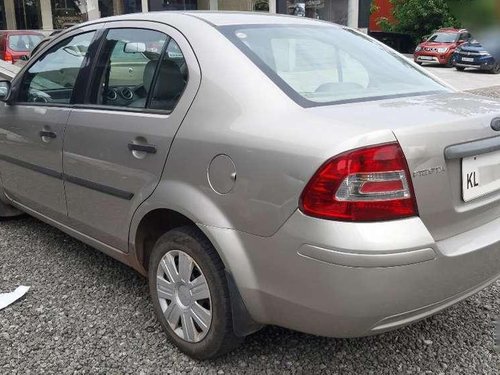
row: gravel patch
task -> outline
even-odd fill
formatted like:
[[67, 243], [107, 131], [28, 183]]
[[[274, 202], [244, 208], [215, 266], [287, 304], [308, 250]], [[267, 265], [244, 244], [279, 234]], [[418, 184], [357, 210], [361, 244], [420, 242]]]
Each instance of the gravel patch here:
[[238, 373], [261, 374], [387, 374], [404, 373], [449, 374], [497, 374], [500, 367], [500, 355], [494, 352], [493, 319], [500, 310], [500, 281], [478, 294], [433, 317], [408, 327], [377, 336], [355, 339], [333, 339], [311, 336], [275, 327], [267, 327], [247, 339], [244, 345], [228, 356], [209, 362], [198, 362], [190, 359], [169, 344], [154, 316], [145, 279], [127, 267], [32, 217], [0, 223], [0, 291], [10, 291], [20, 284], [31, 285], [31, 289], [24, 299], [0, 311], [0, 374], [67, 374], [72, 373], [95, 374], [231, 374]]
[[500, 86], [495, 86], [490, 88], [475, 90], [469, 90], [468, 92], [478, 95], [485, 96], [493, 98], [500, 98]]

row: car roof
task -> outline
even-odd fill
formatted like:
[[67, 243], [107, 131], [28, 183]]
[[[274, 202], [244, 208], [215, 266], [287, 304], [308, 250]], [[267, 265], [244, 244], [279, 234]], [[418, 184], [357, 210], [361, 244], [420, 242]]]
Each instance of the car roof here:
[[467, 32], [467, 30], [465, 29], [447, 28], [442, 28], [437, 30], [434, 32], [447, 33], [456, 33]]
[[245, 24], [316, 24], [323, 21], [314, 20], [309, 18], [285, 15], [254, 12], [234, 12], [228, 11], [224, 12], [216, 11], [197, 11], [193, 12], [185, 12], [184, 14], [195, 17], [208, 22], [216, 26], [240, 25]]
[[189, 18], [210, 24], [216, 27], [220, 26], [241, 25], [270, 24], [285, 24], [308, 25], [314, 25], [323, 24], [334, 25], [323, 21], [315, 20], [310, 18], [284, 15], [255, 12], [212, 11], [158, 11], [160, 12], [140, 13], [135, 13], [99, 19], [89, 23], [96, 23], [117, 21], [124, 20], [138, 20], [162, 22], [168, 23], [180, 18], [180, 17]]

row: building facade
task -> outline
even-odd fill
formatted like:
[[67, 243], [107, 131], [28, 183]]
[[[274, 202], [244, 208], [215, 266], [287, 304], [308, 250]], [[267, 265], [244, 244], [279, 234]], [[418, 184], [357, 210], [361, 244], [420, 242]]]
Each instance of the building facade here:
[[366, 28], [368, 24], [370, 4], [371, 0], [0, 0], [0, 30], [31, 29], [50, 30], [63, 28], [73, 24], [108, 16], [139, 12], [173, 10], [219, 10], [242, 11], [255, 11], [296, 15], [320, 19], [355, 27]]

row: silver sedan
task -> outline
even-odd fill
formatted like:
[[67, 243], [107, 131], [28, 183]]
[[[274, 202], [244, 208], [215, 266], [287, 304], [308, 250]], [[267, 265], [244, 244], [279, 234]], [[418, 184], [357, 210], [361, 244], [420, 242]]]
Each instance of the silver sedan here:
[[500, 102], [458, 92], [392, 50], [356, 30], [303, 18], [253, 14], [194, 12], [129, 15], [89, 22], [58, 34], [29, 60], [12, 82], [0, 81], [0, 132], [1, 216], [15, 216], [25, 211], [114, 257], [148, 277], [155, 311], [170, 339], [184, 352], [196, 358], [211, 358], [228, 352], [249, 335], [268, 323], [322, 336], [347, 337], [371, 335], [400, 327], [436, 313], [491, 284], [500, 275]]

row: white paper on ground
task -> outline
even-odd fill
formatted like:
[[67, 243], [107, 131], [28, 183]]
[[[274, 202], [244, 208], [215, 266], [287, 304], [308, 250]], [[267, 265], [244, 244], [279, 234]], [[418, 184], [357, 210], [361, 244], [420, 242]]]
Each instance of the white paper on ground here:
[[10, 293], [0, 293], [0, 310], [1, 310], [13, 303], [25, 295], [30, 288], [29, 286], [19, 286], [16, 290]]

